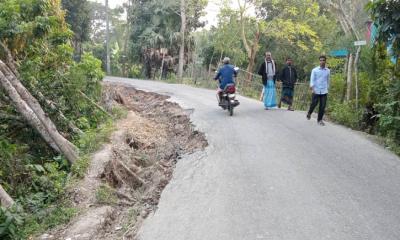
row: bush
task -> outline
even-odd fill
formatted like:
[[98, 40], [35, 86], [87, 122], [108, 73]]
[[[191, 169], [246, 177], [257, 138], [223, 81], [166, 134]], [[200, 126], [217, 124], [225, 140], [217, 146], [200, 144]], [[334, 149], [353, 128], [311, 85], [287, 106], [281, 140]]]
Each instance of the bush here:
[[22, 217], [20, 213], [19, 212], [20, 210], [17, 204], [11, 209], [7, 209], [2, 207], [0, 207], [0, 238], [5, 240], [12, 239], [16, 239], [20, 238], [20, 234], [17, 230], [20, 228], [23, 223]]
[[129, 78], [140, 78], [144, 77], [142, 75], [142, 66], [140, 65], [134, 64], [130, 67], [128, 75]]
[[336, 122], [344, 125], [354, 129], [359, 129], [359, 125], [362, 117], [362, 111], [360, 110], [355, 110], [354, 103], [350, 102], [340, 103], [333, 101], [331, 101], [328, 109], [329, 117]]

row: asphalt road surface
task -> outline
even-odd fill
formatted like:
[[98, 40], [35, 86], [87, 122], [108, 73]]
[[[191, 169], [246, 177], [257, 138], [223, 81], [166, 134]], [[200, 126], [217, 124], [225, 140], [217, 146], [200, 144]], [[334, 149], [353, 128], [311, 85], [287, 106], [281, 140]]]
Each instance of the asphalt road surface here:
[[236, 109], [233, 117], [229, 117], [227, 112], [217, 106], [215, 91], [199, 89], [182, 85], [108, 77], [106, 81], [129, 83], [139, 89], [169, 95], [184, 108], [193, 111], [191, 118], [197, 129], [205, 133], [209, 144], [205, 151], [186, 156], [177, 163], [173, 178], [162, 194], [158, 209], [148, 217], [139, 232], [138, 238], [142, 240], [245, 240], [249, 239], [294, 240], [319, 240], [330, 239], [345, 240], [349, 239], [400, 240], [400, 158], [368, 139], [366, 135], [328, 122], [325, 127], [317, 125], [315, 117], [308, 121], [304, 112], [297, 111], [293, 112], [278, 109], [265, 111], [261, 102], [238, 96], [241, 103]]

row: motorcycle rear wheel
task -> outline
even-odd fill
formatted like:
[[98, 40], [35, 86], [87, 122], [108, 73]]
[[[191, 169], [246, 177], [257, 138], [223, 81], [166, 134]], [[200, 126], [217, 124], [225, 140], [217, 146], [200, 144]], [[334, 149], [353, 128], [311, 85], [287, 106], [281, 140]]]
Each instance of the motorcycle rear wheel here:
[[234, 107], [233, 104], [229, 103], [231, 102], [229, 100], [228, 107], [229, 115], [232, 116], [233, 116], [233, 111]]

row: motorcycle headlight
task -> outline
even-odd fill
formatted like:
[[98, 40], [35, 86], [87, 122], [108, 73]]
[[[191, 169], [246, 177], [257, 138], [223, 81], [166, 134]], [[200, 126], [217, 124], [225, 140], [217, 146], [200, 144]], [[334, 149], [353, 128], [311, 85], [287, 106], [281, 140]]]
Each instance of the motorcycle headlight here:
[[228, 94], [229, 98], [234, 98], [235, 96], [235, 94], [229, 94], [229, 96]]

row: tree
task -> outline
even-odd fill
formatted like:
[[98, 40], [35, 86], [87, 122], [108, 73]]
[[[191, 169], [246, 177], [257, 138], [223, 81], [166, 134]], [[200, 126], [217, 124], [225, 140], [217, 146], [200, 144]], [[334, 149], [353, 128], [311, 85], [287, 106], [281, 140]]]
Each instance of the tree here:
[[[132, 15], [131, 20], [131, 43], [130, 60], [137, 63], [140, 62], [143, 66], [146, 77], [150, 78], [154, 69], [159, 69], [162, 63], [162, 58], [161, 49], [166, 48], [170, 56], [179, 63], [180, 49], [184, 50], [182, 69], [184, 68], [185, 60], [188, 59], [188, 46], [193, 39], [189, 34], [202, 25], [199, 19], [207, 2], [206, 0], [197, 1], [193, 0], [185, 0], [184, 5], [179, 1], [168, 0], [164, 1], [158, 0], [145, 0], [143, 1], [136, 1], [132, 3], [131, 10]], [[185, 26], [182, 26], [181, 12], [181, 6], [185, 7]], [[181, 26], [185, 30], [183, 36]], [[179, 73], [179, 65], [176, 72]], [[185, 37], [182, 40], [181, 36]]]
[[8, 208], [14, 204], [14, 201], [4, 189], [0, 184], [0, 201], [1, 205], [7, 208]]
[[[375, 104], [374, 106], [379, 112], [379, 133], [386, 136], [389, 142], [393, 142], [399, 146], [400, 144], [400, 76], [399, 72], [400, 42], [400, 5], [399, 1], [392, 0], [386, 1], [380, 0], [371, 2], [367, 5], [367, 9], [370, 11], [372, 19], [377, 27], [378, 32], [374, 46], [375, 54], [373, 59], [374, 63], [373, 67], [374, 69], [373, 81], [371, 81], [371, 98], [373, 98]], [[387, 51], [387, 46], [391, 46], [392, 51]], [[400, 153], [398, 149], [396, 153]]]
[[376, 22], [375, 23], [379, 28], [377, 39], [382, 42], [386, 42], [389, 41], [393, 48], [396, 56], [399, 57], [400, 53], [400, 14], [399, 16], [400, 8], [400, 2], [395, 0], [389, 0], [387, 1], [380, 0], [376, 1], [372, 1], [368, 3], [367, 8], [370, 11], [372, 19]]
[[[362, 11], [364, 6], [369, 1], [365, 0], [348, 1], [342, 0], [331, 0], [327, 1], [319, 1], [329, 9], [340, 24], [345, 35], [351, 43], [355, 40], [361, 40], [360, 29], [364, 29], [365, 24], [368, 18], [368, 17], [365, 11]], [[346, 93], [346, 100], [349, 101], [351, 100], [353, 72], [355, 73], [356, 97], [357, 105], [358, 103], [358, 65], [360, 56], [361, 48], [359, 45], [354, 56], [351, 52], [349, 56], [348, 55], [346, 70], [347, 68]]]
[[106, 24], [106, 70], [108, 75], [112, 74], [111, 73], [110, 58], [110, 39], [109, 22], [109, 13], [108, 0], [105, 0], [105, 6]]
[[[67, 30], [60, 6], [60, 2], [55, 2], [48, 4], [44, 2], [32, 3], [33, 7], [19, 2], [8, 2], [8, 4], [0, 6], [0, 19], [9, 19], [8, 25], [2, 25], [0, 37], [1, 46], [0, 59], [0, 85], [18, 112], [43, 138], [55, 151], [64, 154], [68, 160], [72, 163], [78, 158], [78, 152], [76, 147], [64, 137], [60, 134], [55, 125], [42, 108], [38, 101], [22, 83], [20, 79], [26, 79], [26, 75], [20, 75], [17, 69], [15, 61], [19, 56], [27, 55], [32, 48], [36, 50], [35, 44], [43, 44], [42, 40], [51, 39], [55, 36], [59, 36], [59, 31], [63, 29]], [[23, 7], [36, 9], [34, 4], [39, 4], [43, 12], [36, 11], [31, 15], [27, 14], [29, 9], [25, 13]], [[31, 21], [30, 27], [23, 28], [24, 31], [15, 31], [16, 26], [21, 26]], [[11, 6], [18, 10], [12, 13], [8, 11], [1, 11], [1, 7], [7, 8]], [[42, 13], [47, 11], [47, 16]], [[35, 88], [37, 93], [42, 93]], [[64, 34], [64, 40], [68, 40]], [[21, 55], [14, 55], [11, 53], [16, 53]], [[32, 41], [35, 37], [37, 41]], [[62, 45], [61, 41], [58, 45]], [[61, 37], [57, 39], [60, 41]]]
[[38, 102], [21, 83], [12, 71], [4, 62], [0, 60], [0, 85], [5, 91], [18, 111], [31, 126], [36, 129], [50, 146], [56, 151], [65, 155], [72, 165], [78, 157], [77, 148], [60, 134], [52, 121], [46, 115]]
[[[73, 34], [65, 20], [65, 12], [61, 7], [61, 0], [0, 0], [0, 198], [2, 206], [0, 212], [1, 238], [24, 239], [30, 234], [22, 221], [26, 216], [36, 224], [44, 218], [37, 218], [40, 212], [52, 215], [53, 210], [50, 206], [63, 197], [68, 174], [73, 168], [69, 167], [78, 157], [78, 145], [83, 153], [88, 153], [80, 139], [87, 136], [86, 132], [95, 128], [107, 118], [105, 114], [93, 106], [100, 100], [102, 73], [99, 61], [87, 54], [83, 54], [80, 62], [74, 62]], [[10, 211], [2, 207], [12, 205], [13, 199], [18, 199], [18, 203]]]
[[179, 54], [178, 73], [178, 78], [181, 79], [182, 79], [183, 73], [184, 57], [185, 51], [185, 42], [186, 22], [186, 1], [184, 0], [180, 0], [180, 15], [181, 21], [180, 38]]
[[[281, 46], [283, 43], [289, 47], [304, 51], [310, 51], [308, 50], [319, 51], [322, 46], [317, 33], [315, 25], [310, 19], [319, 19], [319, 5], [312, 1], [302, 1], [298, 0], [286, 1], [261, 1], [255, 0], [253, 1], [247, 1], [243, 4], [239, 4], [239, 8], [238, 17], [241, 28], [241, 39], [248, 58], [247, 72], [253, 73], [255, 64], [260, 48], [260, 41], [267, 39], [268, 45], [263, 49], [271, 51], [268, 47], [272, 48], [274, 41], [279, 41]], [[255, 10], [256, 15], [247, 13], [250, 8]], [[250, 73], [246, 79], [250, 80]]]
[[256, 55], [258, 51], [260, 38], [261, 25], [262, 25], [261, 21], [255, 18], [251, 19], [254, 21], [252, 21], [255, 26], [254, 31], [252, 38], [252, 40], [249, 40], [245, 32], [245, 24], [246, 18], [245, 14], [248, 9], [247, 8], [247, 1], [244, 2], [244, 6], [243, 4], [242, 6], [240, 0], [238, 0], [240, 19], [241, 32], [241, 36], [245, 50], [246, 50], [248, 59], [248, 65], [247, 70], [248, 74], [247, 81], [251, 81], [251, 74], [253, 71]]
[[66, 12], [66, 16], [65, 19], [74, 33], [73, 40], [74, 52], [74, 56], [75, 60], [79, 61], [83, 52], [82, 43], [89, 40], [89, 32], [91, 20], [90, 17], [90, 13], [89, 2], [86, 0], [62, 0], [62, 5]]
[[[129, 46], [130, 44], [128, 40], [130, 36], [127, 22], [122, 19], [122, 14], [126, 11], [128, 19], [131, 19], [131, 14], [129, 13], [130, 5], [126, 4], [127, 5], [117, 7], [113, 9], [108, 8], [109, 30], [109, 55], [111, 75], [115, 75], [119, 76], [121, 75], [125, 76], [126, 70], [128, 64], [126, 56], [128, 55]], [[101, 3], [97, 2], [88, 2], [91, 10], [90, 13], [91, 24], [89, 32], [90, 40], [84, 44], [84, 51], [90, 52], [99, 59], [102, 59], [102, 67], [106, 73], [107, 69], [107, 47], [106, 45], [107, 33], [106, 29], [107, 27], [105, 2]], [[130, 20], [128, 24], [131, 24]]]

